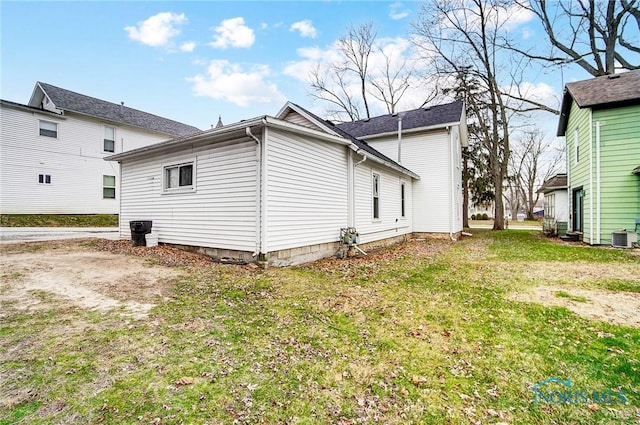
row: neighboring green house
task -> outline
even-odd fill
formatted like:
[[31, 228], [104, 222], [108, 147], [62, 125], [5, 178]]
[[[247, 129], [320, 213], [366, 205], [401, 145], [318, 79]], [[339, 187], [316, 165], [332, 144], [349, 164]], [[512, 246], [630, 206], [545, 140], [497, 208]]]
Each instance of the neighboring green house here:
[[584, 242], [591, 244], [612, 244], [612, 232], [624, 230], [635, 231], [637, 220], [640, 216], [640, 70], [590, 79], [566, 84], [557, 135], [565, 137], [566, 145], [569, 211], [569, 230], [579, 234]]

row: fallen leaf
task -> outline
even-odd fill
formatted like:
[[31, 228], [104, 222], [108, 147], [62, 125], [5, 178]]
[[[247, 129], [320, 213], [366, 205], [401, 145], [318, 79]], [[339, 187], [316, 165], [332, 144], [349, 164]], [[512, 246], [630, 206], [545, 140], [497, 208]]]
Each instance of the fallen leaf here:
[[182, 386], [186, 385], [190, 385], [194, 383], [194, 378], [192, 377], [181, 377], [174, 383], [177, 385]]
[[596, 411], [600, 409], [598, 408], [600, 408], [598, 404], [594, 403], [595, 404], [589, 404], [587, 405], [588, 407], [591, 411]]
[[412, 383], [417, 386], [419, 386], [427, 382], [427, 378], [422, 376], [413, 375], [411, 379]]

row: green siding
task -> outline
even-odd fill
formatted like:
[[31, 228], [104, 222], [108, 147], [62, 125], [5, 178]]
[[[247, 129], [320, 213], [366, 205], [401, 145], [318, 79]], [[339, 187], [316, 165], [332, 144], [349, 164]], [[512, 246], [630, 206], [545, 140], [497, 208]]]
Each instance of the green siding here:
[[640, 216], [640, 177], [630, 172], [636, 167], [640, 165], [640, 105], [603, 110], [593, 110], [593, 117], [594, 129], [598, 121], [600, 125], [600, 156], [601, 230], [601, 244], [611, 244], [611, 232], [622, 229], [633, 230], [635, 226], [635, 218]]
[[[572, 190], [581, 186], [585, 189], [584, 204], [584, 217], [583, 240], [589, 243], [598, 243], [597, 182], [600, 181], [600, 244], [611, 244], [611, 232], [622, 229], [633, 230], [635, 225], [635, 218], [640, 216], [640, 177], [630, 172], [640, 164], [640, 105], [629, 106], [609, 109], [579, 109], [574, 101], [571, 108], [566, 132], [567, 160], [569, 175], [569, 195], [570, 209], [572, 213]], [[600, 173], [598, 176], [596, 129], [600, 123]], [[580, 160], [576, 162], [575, 153], [574, 132], [577, 128], [579, 137]], [[591, 227], [591, 211], [593, 211], [593, 229]], [[590, 236], [593, 230], [593, 241]]]

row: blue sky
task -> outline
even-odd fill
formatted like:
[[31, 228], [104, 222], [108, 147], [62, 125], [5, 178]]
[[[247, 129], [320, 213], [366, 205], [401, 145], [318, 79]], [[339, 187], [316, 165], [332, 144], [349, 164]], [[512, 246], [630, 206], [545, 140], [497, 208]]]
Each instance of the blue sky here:
[[[322, 112], [322, 106], [313, 102], [307, 93], [307, 85], [303, 80], [311, 62], [331, 57], [336, 39], [346, 32], [347, 26], [372, 21], [382, 42], [399, 55], [409, 54], [408, 36], [420, 5], [416, 2], [353, 1], [243, 2], [1, 2], [2, 43], [1, 98], [27, 104], [36, 81], [42, 81], [84, 94], [115, 102], [197, 126], [204, 129], [217, 122], [218, 114], [227, 123], [265, 114], [274, 115], [288, 99], [317, 112]], [[545, 96], [558, 97], [562, 91], [562, 81], [556, 75], [532, 74], [530, 84]], [[541, 29], [526, 17], [513, 24], [519, 35], [534, 43], [542, 39]], [[590, 77], [576, 67], [564, 74], [564, 82]], [[419, 96], [408, 96], [401, 107], [408, 109], [419, 106]]]

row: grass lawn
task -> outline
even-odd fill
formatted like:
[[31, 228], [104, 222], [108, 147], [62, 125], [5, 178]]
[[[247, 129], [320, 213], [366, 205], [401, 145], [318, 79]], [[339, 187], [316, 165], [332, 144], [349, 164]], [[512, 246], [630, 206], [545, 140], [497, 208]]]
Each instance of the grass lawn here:
[[[556, 301], [589, 305], [589, 291], [624, 290], [634, 296], [640, 296], [640, 257], [628, 251], [560, 244], [540, 237], [534, 232], [511, 230], [497, 233], [479, 232], [454, 244], [446, 241], [413, 242], [358, 259], [320, 261], [307, 266], [263, 270], [237, 266], [184, 267], [184, 274], [172, 282], [171, 294], [140, 321], [117, 312], [101, 313], [62, 303], [46, 293], [36, 294], [52, 307], [27, 310], [5, 301], [0, 318], [0, 423], [138, 423], [143, 424], [312, 423], [555, 424], [637, 424], [640, 420], [640, 328], [584, 318], [568, 309], [519, 300], [513, 296], [544, 284], [556, 287]], [[534, 385], [552, 377], [571, 381], [571, 389], [552, 382], [541, 388], [543, 395], [557, 398], [570, 389], [579, 403], [560, 404], [534, 398]], [[21, 277], [3, 275], [4, 283]], [[580, 296], [572, 295], [573, 288], [581, 288]]]
[[0, 217], [0, 226], [7, 227], [118, 227], [118, 214], [97, 214], [75, 215], [33, 214], [2, 214]]

